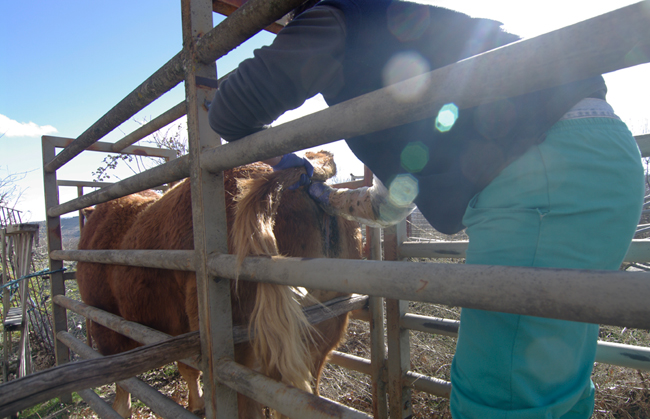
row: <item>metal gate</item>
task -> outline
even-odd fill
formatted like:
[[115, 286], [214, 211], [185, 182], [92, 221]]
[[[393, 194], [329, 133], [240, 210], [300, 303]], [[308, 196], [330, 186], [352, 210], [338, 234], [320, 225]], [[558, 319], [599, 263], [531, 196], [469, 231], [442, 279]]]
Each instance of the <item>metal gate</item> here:
[[[302, 0], [249, 0], [213, 29], [211, 0], [182, 0], [184, 49], [58, 154], [54, 151], [62, 140], [43, 136], [43, 158], [51, 271], [61, 269], [64, 260], [93, 261], [196, 271], [199, 296], [200, 332], [173, 338], [109, 317], [64, 297], [64, 273], [52, 274], [57, 366], [68, 363], [68, 344], [78, 353], [87, 351], [66, 332], [66, 307], [135, 335], [149, 345], [122, 356], [126, 359], [139, 359], [134, 369], [119, 368], [102, 360], [82, 361], [75, 370], [76, 381], [59, 382], [54, 390], [32, 384], [42, 399], [134, 376], [139, 371], [189, 356], [201, 356], [185, 360], [203, 371], [207, 418], [237, 418], [236, 392], [240, 392], [293, 418], [367, 417], [367, 415], [286, 386], [233, 362], [235, 331], [229, 320], [230, 304], [229, 280], [236, 277], [236, 259], [227, 253], [222, 171], [239, 165], [436, 115], [443, 105], [452, 102], [461, 109], [605, 73], [650, 61], [649, 4], [648, 0], [557, 31], [500, 48], [426, 74], [427, 84], [416, 78], [402, 82], [404, 87], [414, 83], [428, 86], [418, 100], [407, 103], [397, 102], [386, 88], [223, 146], [209, 126], [205, 102], [211, 100], [218, 85], [214, 61], [300, 4]], [[398, 262], [414, 248], [403, 243], [403, 227], [384, 230], [385, 261], [376, 250], [369, 261], [247, 258], [238, 272], [241, 279], [372, 295], [369, 313], [373, 339], [373, 359], [365, 361], [338, 355], [334, 359], [369, 373], [374, 377], [374, 417], [406, 418], [411, 414], [408, 388], [419, 386], [437, 394], [448, 394], [451, 384], [409, 372], [408, 328], [417, 328], [418, 319], [405, 313], [405, 301], [417, 301], [569, 320], [650, 329], [650, 277], [645, 273], [554, 270], [495, 266], [487, 270], [479, 266]], [[191, 177], [195, 251], [63, 251], [61, 242], [60, 215], [186, 177]], [[135, 153], [126, 147], [187, 112], [190, 154], [66, 203], [58, 203], [57, 170], [88, 147]], [[187, 100], [116, 144], [105, 144], [96, 142], [184, 79]], [[0, 396], [0, 416], [38, 402], [34, 394], [29, 401], [10, 391]], [[82, 393], [108, 418], [115, 414], [87, 391]], [[159, 397], [145, 389], [140, 391], [161, 413], [165, 410]], [[388, 356], [383, 351], [383, 297], [386, 301]], [[169, 407], [168, 417], [193, 417], [183, 409]], [[106, 373], [101, 380], [85, 377], [83, 373], [100, 368]], [[536, 294], [540, 303], [534, 306], [527, 305], [525, 295]], [[378, 231], [371, 231], [369, 239], [378, 243]], [[562, 72], [558, 71], [558, 57], [562, 57]], [[139, 384], [130, 383], [135, 393]]]

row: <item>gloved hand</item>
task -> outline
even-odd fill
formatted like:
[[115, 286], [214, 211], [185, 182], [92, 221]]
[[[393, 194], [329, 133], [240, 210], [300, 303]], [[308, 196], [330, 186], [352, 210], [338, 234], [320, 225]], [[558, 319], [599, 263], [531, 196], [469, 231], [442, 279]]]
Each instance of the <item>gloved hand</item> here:
[[306, 174], [301, 174], [299, 181], [289, 187], [288, 189], [292, 190], [296, 189], [301, 186], [308, 185], [312, 178], [314, 170], [312, 165], [307, 158], [302, 158], [293, 153], [283, 155], [279, 163], [273, 166], [272, 167], [274, 171], [282, 170], [294, 167], [302, 167], [304, 166], [306, 170]]
[[308, 189], [308, 193], [312, 199], [322, 206], [326, 207], [330, 207], [329, 197], [334, 188], [332, 188], [323, 182], [312, 182]]

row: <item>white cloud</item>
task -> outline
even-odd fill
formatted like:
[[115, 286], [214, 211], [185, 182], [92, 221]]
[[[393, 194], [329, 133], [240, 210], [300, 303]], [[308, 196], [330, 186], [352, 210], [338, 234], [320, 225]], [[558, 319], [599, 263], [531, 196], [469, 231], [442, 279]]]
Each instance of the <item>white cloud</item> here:
[[40, 126], [33, 122], [23, 123], [13, 120], [4, 115], [0, 114], [0, 136], [13, 137], [39, 137], [43, 135], [53, 134], [59, 132], [56, 128], [50, 125]]

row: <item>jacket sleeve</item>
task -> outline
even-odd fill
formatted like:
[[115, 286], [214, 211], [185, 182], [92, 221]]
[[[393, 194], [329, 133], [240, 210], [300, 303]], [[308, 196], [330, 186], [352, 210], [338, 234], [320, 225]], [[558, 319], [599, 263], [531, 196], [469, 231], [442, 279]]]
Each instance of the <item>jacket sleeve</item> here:
[[209, 117], [211, 127], [226, 141], [233, 141], [262, 130], [286, 111], [300, 107], [305, 100], [319, 93], [325, 94], [339, 88], [342, 84], [341, 62], [343, 61], [346, 31], [343, 14], [339, 9], [327, 6], [317, 6], [303, 13], [290, 22], [277, 36], [272, 44], [255, 51], [254, 58], [243, 61], [235, 72], [222, 82], [210, 106]]

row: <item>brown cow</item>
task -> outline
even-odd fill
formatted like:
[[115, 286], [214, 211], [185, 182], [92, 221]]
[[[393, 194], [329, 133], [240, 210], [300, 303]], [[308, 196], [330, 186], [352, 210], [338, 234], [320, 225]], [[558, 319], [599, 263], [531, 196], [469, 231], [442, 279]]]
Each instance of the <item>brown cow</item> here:
[[[283, 255], [301, 257], [325, 257], [360, 258], [361, 238], [358, 224], [325, 214], [309, 197], [304, 189], [288, 190], [288, 186], [294, 184], [304, 170], [295, 168], [273, 173], [268, 165], [257, 163], [225, 172], [228, 229], [230, 234], [229, 251], [242, 259], [247, 255]], [[341, 294], [326, 292], [310, 292], [308, 299], [300, 296], [290, 287], [244, 281], [232, 282], [233, 324], [248, 325], [253, 334], [253, 342], [236, 345], [235, 361], [261, 371], [272, 377], [309, 391], [312, 387], [317, 392], [320, 377], [327, 355], [341, 340], [347, 324], [347, 315], [325, 321], [312, 328], [307, 324], [299, 304], [308, 305], [305, 301], [326, 301]], [[78, 263], [77, 278], [82, 299], [89, 304], [172, 335], [198, 330], [198, 310], [195, 274], [190, 272], [85, 263]], [[152, 192], [144, 192], [99, 205], [90, 215], [79, 242], [79, 249], [193, 249], [190, 182], [184, 181], [160, 197]], [[107, 355], [132, 349], [138, 344], [93, 322], [89, 331], [102, 354]], [[196, 413], [202, 411], [204, 406], [199, 385], [199, 372], [179, 362], [179, 371], [189, 386], [188, 408]], [[336, 174], [331, 153], [320, 152], [307, 154], [315, 168], [314, 179], [324, 180]], [[261, 405], [239, 395], [240, 418], [263, 418]], [[130, 395], [118, 387], [114, 408], [124, 417], [130, 416]]]

